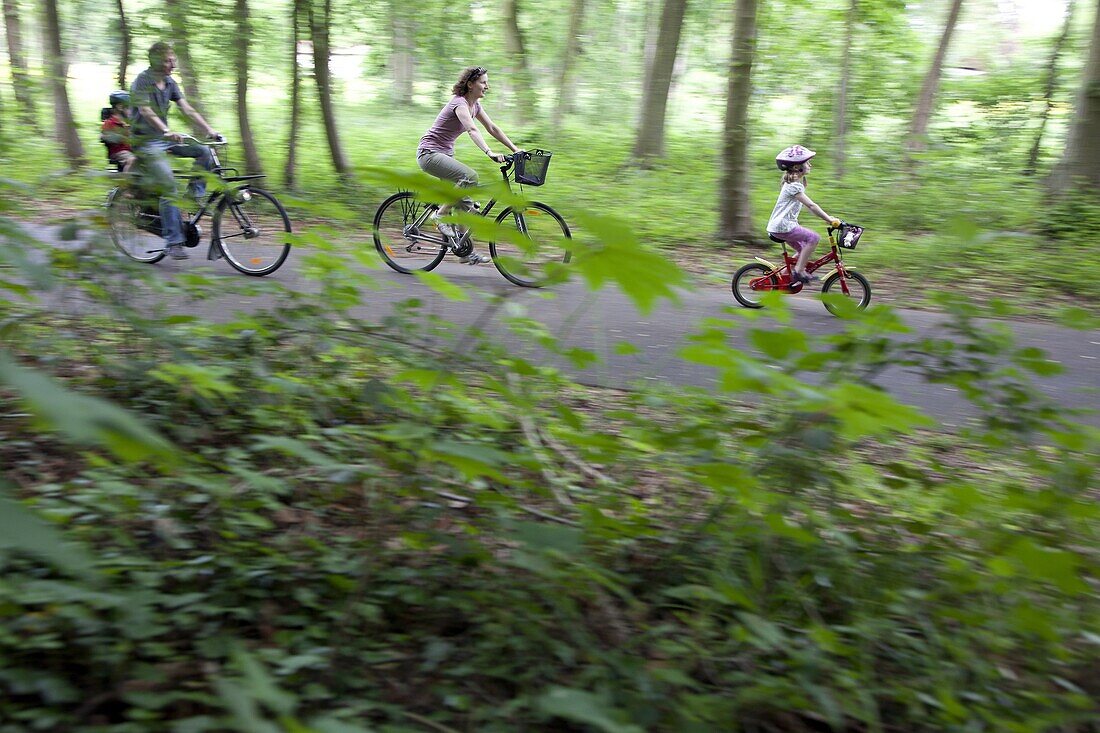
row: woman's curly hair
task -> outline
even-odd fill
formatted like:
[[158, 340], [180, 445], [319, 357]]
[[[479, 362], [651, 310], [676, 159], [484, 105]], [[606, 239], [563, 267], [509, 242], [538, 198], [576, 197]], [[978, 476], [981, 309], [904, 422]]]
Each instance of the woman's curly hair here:
[[466, 68], [452, 88], [452, 93], [456, 96], [465, 96], [469, 90], [469, 84], [489, 71], [484, 67], [476, 66]]

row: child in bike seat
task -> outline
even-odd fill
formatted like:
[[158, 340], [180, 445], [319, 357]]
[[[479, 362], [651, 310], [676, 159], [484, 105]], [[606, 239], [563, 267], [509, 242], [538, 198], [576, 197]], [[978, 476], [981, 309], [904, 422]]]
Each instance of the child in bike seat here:
[[767, 226], [768, 235], [790, 244], [798, 254], [791, 281], [806, 283], [819, 278], [806, 274], [807, 264], [820, 239], [817, 233], [798, 224], [798, 217], [803, 205], [834, 228], [841, 223], [826, 213], [805, 194], [806, 178], [812, 167], [810, 161], [817, 153], [797, 144], [783, 150], [776, 158], [777, 167], [783, 172], [780, 184], [780, 192]]
[[136, 159], [130, 144], [130, 129], [129, 114], [130, 94], [122, 89], [111, 93], [109, 97], [110, 107], [104, 110], [104, 121], [102, 126], [100, 139], [106, 147], [109, 161], [117, 165], [119, 170], [123, 172], [128, 172]]

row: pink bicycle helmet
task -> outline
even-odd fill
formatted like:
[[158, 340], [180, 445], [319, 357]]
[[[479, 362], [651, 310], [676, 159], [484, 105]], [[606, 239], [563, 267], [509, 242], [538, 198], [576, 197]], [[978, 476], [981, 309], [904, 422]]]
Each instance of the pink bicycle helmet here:
[[789, 170], [792, 166], [803, 163], [816, 156], [816, 152], [804, 147], [800, 145], [794, 145], [785, 149], [776, 156], [776, 164], [779, 169], [785, 171]]

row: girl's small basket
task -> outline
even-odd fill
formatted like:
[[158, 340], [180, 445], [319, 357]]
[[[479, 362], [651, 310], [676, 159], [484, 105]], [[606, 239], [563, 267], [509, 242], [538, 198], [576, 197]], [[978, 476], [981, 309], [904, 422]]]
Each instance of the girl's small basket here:
[[528, 151], [526, 155], [517, 156], [515, 167], [515, 180], [518, 184], [530, 186], [542, 186], [545, 181], [552, 153], [539, 149]]
[[849, 249], [855, 249], [864, 229], [863, 227], [857, 225], [842, 223], [838, 232], [838, 242], [839, 246]]

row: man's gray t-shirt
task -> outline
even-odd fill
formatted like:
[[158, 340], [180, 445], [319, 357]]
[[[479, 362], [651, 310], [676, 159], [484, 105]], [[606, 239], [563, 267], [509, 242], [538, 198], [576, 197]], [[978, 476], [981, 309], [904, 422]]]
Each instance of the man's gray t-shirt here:
[[131, 115], [133, 136], [138, 139], [143, 138], [148, 139], [161, 137], [161, 133], [152, 126], [140, 113], [139, 106], [149, 106], [166, 126], [170, 103], [182, 101], [183, 95], [176, 81], [170, 76], [164, 76], [164, 89], [157, 89], [155, 75], [147, 69], [139, 74], [131, 86], [130, 92], [132, 108]]

